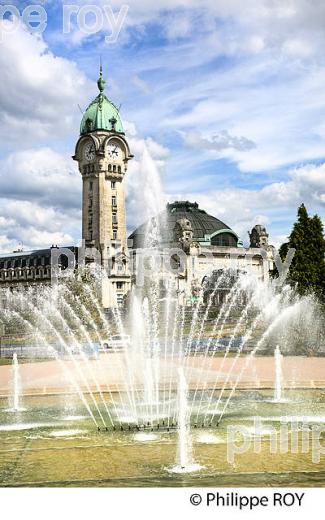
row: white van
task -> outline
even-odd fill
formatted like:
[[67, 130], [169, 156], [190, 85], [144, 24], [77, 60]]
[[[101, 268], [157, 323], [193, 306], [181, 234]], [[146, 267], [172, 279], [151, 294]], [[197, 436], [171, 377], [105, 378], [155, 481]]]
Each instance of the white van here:
[[122, 351], [126, 349], [130, 344], [130, 336], [128, 335], [113, 335], [108, 339], [101, 342], [100, 352], [111, 352]]

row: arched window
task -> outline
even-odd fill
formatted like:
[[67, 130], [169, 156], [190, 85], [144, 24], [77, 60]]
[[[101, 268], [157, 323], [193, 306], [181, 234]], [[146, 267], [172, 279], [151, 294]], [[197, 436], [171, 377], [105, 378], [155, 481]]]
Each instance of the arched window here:
[[211, 245], [217, 246], [232, 247], [237, 247], [237, 239], [232, 233], [227, 233], [227, 232], [219, 234], [218, 234], [211, 238]]

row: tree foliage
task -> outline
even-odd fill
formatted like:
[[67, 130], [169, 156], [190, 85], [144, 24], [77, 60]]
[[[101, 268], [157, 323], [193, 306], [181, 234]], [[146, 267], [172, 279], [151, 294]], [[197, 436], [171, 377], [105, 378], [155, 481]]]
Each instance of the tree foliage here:
[[309, 216], [306, 207], [303, 203], [298, 210], [298, 218], [294, 225], [288, 241], [280, 247], [279, 253], [283, 261], [289, 249], [294, 248], [296, 252], [289, 270], [288, 281], [293, 287], [294, 285], [300, 295], [315, 293], [324, 303], [325, 299], [325, 247], [324, 230], [322, 222], [318, 215], [313, 216]]

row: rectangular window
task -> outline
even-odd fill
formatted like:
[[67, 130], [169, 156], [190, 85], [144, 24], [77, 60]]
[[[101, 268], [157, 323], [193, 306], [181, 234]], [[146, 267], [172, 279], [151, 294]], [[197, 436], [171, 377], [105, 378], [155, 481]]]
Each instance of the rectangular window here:
[[112, 206], [115, 207], [116, 207], [117, 203], [116, 202], [116, 196], [112, 196]]
[[117, 303], [118, 305], [122, 305], [123, 303], [123, 294], [117, 294]]
[[113, 232], [113, 240], [117, 240], [117, 230], [114, 229]]
[[113, 224], [117, 224], [118, 220], [117, 222], [117, 214], [118, 213], [114, 212], [112, 214], [112, 222]]
[[113, 181], [111, 183], [111, 187], [114, 191], [116, 188], [116, 183], [117, 182]]
[[93, 183], [94, 182], [90, 181], [89, 186], [89, 191], [93, 191]]
[[123, 282], [118, 282], [117, 281], [116, 286], [118, 290], [122, 290], [123, 288], [123, 284], [124, 286]]

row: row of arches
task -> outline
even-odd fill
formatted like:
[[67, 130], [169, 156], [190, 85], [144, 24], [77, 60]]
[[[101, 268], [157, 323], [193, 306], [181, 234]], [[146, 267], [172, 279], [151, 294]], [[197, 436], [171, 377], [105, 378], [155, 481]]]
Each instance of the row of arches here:
[[5, 269], [1, 269], [0, 274], [0, 282], [22, 281], [37, 280], [49, 280], [51, 277], [51, 266], [44, 266], [38, 267], [32, 266], [30, 267], [21, 267]]

